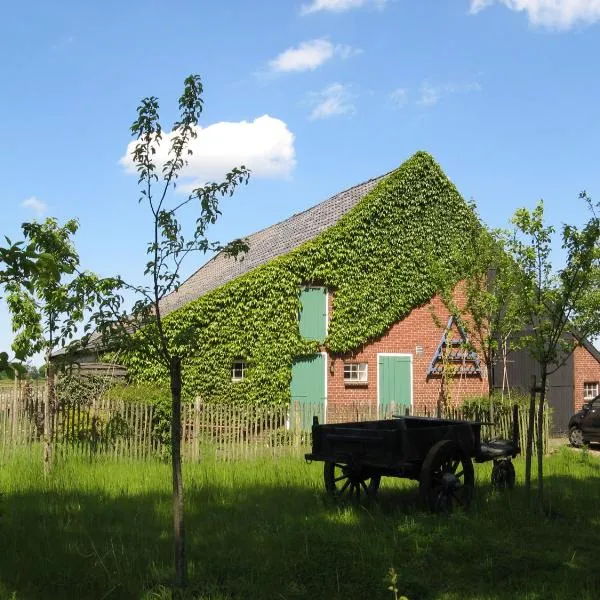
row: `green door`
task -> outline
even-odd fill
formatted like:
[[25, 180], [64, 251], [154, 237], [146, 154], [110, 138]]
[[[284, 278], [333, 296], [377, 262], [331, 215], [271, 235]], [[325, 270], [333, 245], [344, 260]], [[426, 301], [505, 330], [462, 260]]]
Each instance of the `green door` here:
[[291, 394], [290, 427], [294, 429], [302, 428], [308, 430], [312, 425], [313, 414], [318, 416], [320, 424], [324, 422], [326, 392], [325, 377], [325, 356], [321, 354], [296, 360], [293, 364], [292, 369]]
[[378, 360], [379, 380], [378, 382], [380, 418], [389, 418], [392, 414], [404, 414], [406, 408], [410, 408], [412, 401], [412, 365], [410, 356], [379, 355]]
[[300, 298], [301, 308], [299, 318], [299, 328], [301, 337], [312, 340], [324, 341], [327, 333], [327, 290], [323, 287], [306, 287], [301, 289]]

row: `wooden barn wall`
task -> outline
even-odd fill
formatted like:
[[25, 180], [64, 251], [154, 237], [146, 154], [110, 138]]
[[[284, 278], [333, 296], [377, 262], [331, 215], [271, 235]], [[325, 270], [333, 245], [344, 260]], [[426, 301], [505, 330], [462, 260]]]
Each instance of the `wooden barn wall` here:
[[[566, 431], [569, 419], [573, 412], [574, 369], [573, 362], [573, 355], [571, 355], [564, 364], [549, 378], [548, 403], [553, 410], [552, 433], [557, 434]], [[537, 362], [533, 360], [526, 350], [518, 350], [510, 353], [507, 358], [507, 378], [511, 391], [518, 391], [525, 394], [529, 394], [532, 375], [536, 375], [538, 386], [540, 382], [540, 368]], [[503, 366], [501, 358], [494, 367], [493, 379], [494, 389], [502, 390], [503, 374]]]

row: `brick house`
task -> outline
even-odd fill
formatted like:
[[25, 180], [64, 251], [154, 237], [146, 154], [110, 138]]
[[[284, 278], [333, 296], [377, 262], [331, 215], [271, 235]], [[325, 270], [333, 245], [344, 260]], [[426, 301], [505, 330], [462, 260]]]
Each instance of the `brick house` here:
[[580, 410], [583, 404], [600, 394], [600, 354], [596, 348], [590, 344], [586, 344], [585, 346], [577, 348], [574, 353], [573, 360], [573, 387], [574, 391], [573, 404], [574, 410]]
[[[277, 366], [288, 374], [287, 399], [320, 407], [322, 419], [351, 418], [357, 411], [380, 415], [388, 413], [387, 408], [436, 411], [442, 394], [442, 369], [443, 339], [452, 340], [452, 347], [446, 347], [456, 372], [447, 385], [449, 398], [455, 406], [468, 398], [487, 395], [489, 376], [497, 387], [501, 386], [503, 369], [498, 365], [488, 374], [476, 354], [463, 351], [460, 343], [465, 336], [451, 321], [449, 313], [432, 289], [413, 293], [410, 305], [396, 318], [390, 319], [379, 332], [344, 352], [333, 352], [328, 345], [331, 328], [336, 326], [339, 289], [327, 283], [336, 277], [321, 276], [300, 280], [291, 292], [301, 305], [297, 322], [296, 337], [319, 342], [319, 350], [313, 355], [290, 356]], [[461, 219], [474, 217], [454, 187], [429, 155], [418, 153], [397, 170], [353, 186], [300, 213], [248, 236], [249, 250], [242, 260], [234, 261], [219, 253], [201, 267], [173, 293], [163, 299], [161, 309], [163, 316], [189, 310], [196, 303], [291, 255], [332, 231], [348, 216], [365, 208], [383, 186], [395, 177], [401, 179], [401, 191], [387, 197], [386, 202], [402, 204], [402, 194], [415, 187], [417, 202], [409, 206], [410, 214], [392, 213], [399, 227], [409, 228], [444, 212], [438, 206], [448, 202], [447, 214], [460, 209], [460, 219], [448, 217], [451, 229], [462, 228]], [[591, 344], [577, 350], [570, 361], [550, 381], [561, 393], [551, 389], [549, 400], [563, 427], [564, 414], [570, 413], [582, 403], [584, 393], [598, 392], [600, 377], [600, 355]], [[252, 360], [221, 352], [219, 389], [226, 390], [220, 396], [234, 398], [244, 386], [230, 386], [252, 379]], [[511, 358], [507, 370], [511, 387], [526, 387], [537, 366], [522, 353]], [[444, 246], [436, 240], [428, 246], [417, 236], [413, 241], [415, 254], [444, 253]], [[345, 261], [362, 261], [374, 270], [386, 267], [359, 255], [361, 250], [351, 247], [346, 254]], [[356, 235], [387, 235], [376, 222], [366, 219]], [[246, 331], [237, 345], [246, 349], [249, 355], [259, 351], [250, 347], [258, 332]], [[210, 400], [212, 388], [196, 381], [194, 391]], [[98, 360], [100, 350], [92, 344], [81, 362]], [[259, 289], [250, 305], [259, 305], [270, 291]], [[330, 259], [326, 252], [319, 256], [314, 271], [323, 272], [322, 265]], [[440, 193], [431, 191], [433, 183], [441, 181]], [[278, 344], [277, 332], [270, 332], [273, 343]], [[262, 381], [253, 385], [267, 385], [264, 373]], [[355, 286], [360, 286], [362, 281], [357, 274]]]
[[[321, 386], [324, 391], [325, 414], [336, 419], [349, 418], [357, 412], [363, 413], [392, 404], [396, 411], [409, 409], [419, 413], [436, 411], [440, 402], [441, 384], [440, 367], [436, 367], [434, 359], [446, 332], [433, 321], [432, 310], [444, 324], [449, 320], [450, 314], [438, 296], [434, 296], [429, 302], [415, 308], [403, 319], [395, 323], [380, 337], [371, 341], [356, 351], [341, 355], [332, 354], [323, 346], [321, 356], [311, 361], [314, 365], [310, 377], [306, 373], [305, 360], [295, 362], [292, 369], [292, 400], [297, 400], [308, 394], [316, 399], [319, 391], [310, 388], [320, 376], [319, 372], [323, 373]], [[488, 390], [487, 373], [483, 364], [475, 366], [476, 356], [455, 361], [457, 371], [450, 381], [449, 396], [453, 405], [458, 405], [466, 399], [486, 395]], [[462, 334], [452, 324], [448, 337], [458, 341]], [[327, 294], [327, 317], [331, 315], [333, 308], [332, 296]], [[311, 383], [303, 387], [303, 380], [309, 379]], [[303, 311], [299, 320], [307, 319]], [[321, 338], [326, 332], [326, 319]], [[300, 294], [303, 301], [306, 292]]]
[[[289, 395], [293, 403], [306, 403], [325, 420], [349, 418], [358, 412], [381, 416], [395, 410], [435, 411], [440, 401], [441, 379], [439, 361], [434, 360], [445, 331], [433, 322], [432, 309], [443, 324], [449, 321], [449, 314], [438, 297], [426, 296], [396, 321], [389, 324], [382, 333], [345, 353], [333, 352], [327, 347], [329, 328], [335, 317], [337, 292], [332, 286], [317, 284], [312, 280], [302, 282], [297, 292], [301, 306], [298, 317], [298, 328], [301, 338], [321, 342], [320, 351], [311, 356], [297, 356], [291, 364]], [[368, 202], [380, 185], [414, 161], [417, 167], [409, 166], [409, 173], [416, 171], [419, 177], [428, 178], [430, 170], [443, 179], [442, 203], [446, 198], [445, 193], [455, 194], [460, 204], [466, 206], [456, 190], [433, 160], [425, 153], [418, 153], [397, 170], [353, 186], [302, 212], [247, 237], [249, 250], [242, 261], [234, 261], [218, 254], [199, 269], [162, 303], [162, 314], [175, 312], [230, 282], [234, 281], [306, 244], [331, 229], [363, 202]], [[466, 398], [485, 395], [487, 391], [487, 373], [476, 357], [460, 353], [458, 347], [454, 351], [457, 373], [449, 387], [451, 402], [457, 405]], [[251, 370], [251, 363], [240, 357], [233, 360], [231, 366], [231, 380], [237, 382], [243, 381]], [[457, 344], [462, 334], [451, 323], [449, 335]], [[427, 205], [423, 205], [418, 219], [426, 217]]]

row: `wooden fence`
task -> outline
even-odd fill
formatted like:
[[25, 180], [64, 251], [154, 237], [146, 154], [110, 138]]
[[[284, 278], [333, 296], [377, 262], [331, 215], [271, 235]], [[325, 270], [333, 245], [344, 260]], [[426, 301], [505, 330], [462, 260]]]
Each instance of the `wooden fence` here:
[[[310, 444], [310, 431], [313, 415], [318, 415], [322, 423], [322, 406], [307, 404], [295, 404], [290, 406], [244, 407], [228, 404], [197, 403], [193, 405], [184, 405], [182, 412], [182, 451], [185, 459], [195, 461], [208, 457], [225, 460], [263, 455], [275, 456], [290, 451], [300, 453]], [[98, 399], [88, 404], [61, 402], [54, 406], [51, 430], [55, 453], [93, 457], [100, 455], [130, 459], [143, 459], [167, 455], [170, 430], [166, 415], [150, 404]], [[43, 439], [44, 390], [34, 388], [24, 395], [11, 389], [0, 390], [0, 456], [16, 449], [39, 446]], [[482, 422], [482, 439], [497, 437], [511, 438], [512, 432], [512, 411], [499, 412], [493, 425], [489, 425], [489, 414], [482, 409], [465, 414], [459, 409], [450, 409], [443, 416], [447, 418], [478, 420]], [[377, 411], [376, 407], [348, 405], [341, 411], [329, 414], [329, 422], [371, 420], [415, 413], [406, 407], [393, 404]], [[520, 447], [525, 447], [528, 416], [526, 410], [519, 410]], [[546, 419], [544, 437], [547, 445], [550, 418]], [[417, 416], [435, 416], [427, 412]]]

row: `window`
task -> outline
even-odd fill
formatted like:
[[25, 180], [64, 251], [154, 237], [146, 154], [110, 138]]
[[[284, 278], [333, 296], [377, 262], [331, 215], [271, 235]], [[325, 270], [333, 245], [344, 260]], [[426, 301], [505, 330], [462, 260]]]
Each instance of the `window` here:
[[598, 395], [599, 391], [599, 382], [584, 382], [584, 401], [587, 402], [592, 400]]
[[232, 381], [241, 381], [245, 379], [246, 373], [248, 366], [246, 361], [240, 359], [233, 362], [232, 369]]
[[354, 384], [367, 383], [368, 379], [368, 363], [344, 363], [344, 382], [348, 384]]
[[301, 308], [299, 316], [299, 328], [300, 334], [303, 338], [323, 342], [327, 334], [327, 289], [323, 287], [315, 287], [305, 286], [300, 291], [300, 302]]

